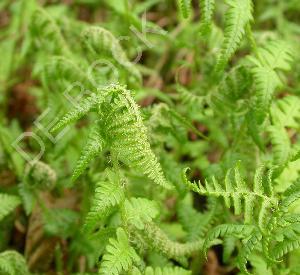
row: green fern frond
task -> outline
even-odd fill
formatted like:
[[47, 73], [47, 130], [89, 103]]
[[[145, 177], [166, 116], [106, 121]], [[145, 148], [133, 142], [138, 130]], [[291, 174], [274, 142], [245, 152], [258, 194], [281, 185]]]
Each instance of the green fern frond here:
[[13, 195], [5, 194], [1, 193], [3, 194], [0, 194], [0, 221], [17, 207], [21, 202], [19, 198], [19, 197]]
[[101, 101], [101, 97], [97, 95], [93, 92], [89, 97], [80, 102], [80, 105], [77, 105], [74, 109], [70, 111], [62, 117], [58, 123], [53, 127], [51, 131], [54, 132], [64, 127], [69, 124], [78, 120], [91, 111], [91, 109], [96, 107]]
[[300, 214], [289, 213], [285, 213], [287, 214], [283, 215], [282, 220], [283, 218], [283, 221], [289, 224], [291, 224], [300, 223]]
[[274, 165], [283, 165], [289, 160], [291, 148], [291, 143], [286, 131], [283, 127], [277, 125], [273, 125], [268, 127], [268, 131], [270, 135], [270, 138], [272, 146]]
[[25, 211], [26, 215], [30, 215], [36, 203], [36, 194], [33, 187], [24, 182], [22, 182], [19, 186], [19, 187], [18, 191], [21, 198], [23, 207]]
[[166, 257], [176, 259], [180, 259], [181, 257], [191, 255], [193, 252], [201, 250], [203, 245], [203, 240], [201, 239], [195, 241], [184, 243], [180, 243], [172, 240], [168, 237], [166, 233], [153, 223], [148, 223], [144, 225], [143, 238], [145, 238], [147, 242], [150, 247], [166, 256]]
[[112, 104], [108, 107], [109, 111], [107, 115], [104, 119], [104, 123], [106, 132], [109, 137], [110, 147], [112, 151], [115, 151], [119, 158], [131, 167], [136, 168], [156, 183], [166, 188], [172, 188], [170, 183], [167, 182], [165, 178], [160, 165], [149, 144], [147, 134], [147, 130], [143, 123], [138, 105], [134, 101], [127, 89], [121, 88], [119, 93]]
[[190, 275], [192, 274], [191, 271], [186, 270], [180, 267], [174, 266], [176, 267], [154, 267], [156, 268], [151, 267], [147, 267], [144, 272], [143, 274], [146, 275]]
[[0, 254], [0, 274], [11, 275], [28, 275], [30, 274], [27, 267], [26, 262], [23, 256], [17, 252], [15, 251], [6, 251], [1, 253]]
[[286, 254], [290, 252], [299, 248], [300, 248], [300, 240], [283, 240], [285, 241], [281, 242], [274, 247], [272, 254], [274, 257], [274, 258], [278, 259], [282, 257]]
[[283, 194], [283, 198], [284, 197], [281, 202], [280, 208], [283, 210], [287, 210], [289, 206], [299, 199], [300, 199], [300, 179], [299, 179], [291, 185]]
[[160, 165], [156, 157], [152, 151], [148, 141], [147, 130], [143, 123], [142, 117], [140, 113], [139, 106], [136, 104], [129, 91], [119, 85], [111, 85], [106, 88], [99, 90], [97, 94], [93, 94], [89, 97], [81, 102], [75, 109], [67, 113], [57, 124], [51, 131], [55, 131], [68, 124], [75, 121], [85, 115], [93, 109], [97, 109], [99, 116], [99, 122], [101, 125], [101, 132], [106, 134], [100, 136], [104, 138], [105, 143], [115, 155], [131, 167], [138, 169], [156, 183], [166, 188], [172, 188], [171, 184], [166, 181]]
[[267, 66], [271, 69], [273, 69], [290, 70], [291, 68], [290, 64], [292, 63], [293, 59], [293, 53], [291, 48], [289, 44], [284, 41], [280, 40], [272, 40], [274, 41], [269, 41], [265, 47], [261, 48], [258, 49], [259, 53], [259, 54], [263, 59]]
[[277, 74], [276, 69], [285, 70], [289, 70], [292, 59], [292, 52], [288, 44], [282, 41], [271, 41], [266, 44], [266, 46], [258, 49], [258, 54], [259, 58], [255, 58], [251, 57], [249, 58], [255, 66], [252, 69], [253, 76], [256, 89], [256, 98], [255, 107], [257, 120], [259, 124], [261, 124], [269, 111], [270, 106], [271, 102], [275, 89], [281, 85], [281, 82]]
[[148, 200], [144, 198], [132, 198], [129, 200], [125, 199], [123, 214], [126, 221], [130, 224], [134, 225], [137, 229], [142, 230], [144, 229], [144, 224], [148, 222], [150, 222], [159, 214], [158, 210], [158, 206], [156, 202]]
[[285, 96], [284, 98], [277, 100], [275, 104], [272, 106], [271, 111], [272, 123], [278, 125], [282, 127], [289, 127], [297, 129], [299, 128], [300, 114], [300, 102], [299, 98], [295, 96], [289, 95], [290, 96]]
[[97, 121], [95, 126], [94, 125], [89, 134], [89, 136], [87, 142], [85, 146], [81, 152], [80, 157], [76, 164], [76, 166], [73, 172], [72, 179], [73, 180], [74, 180], [80, 176], [89, 164], [91, 160], [95, 158], [96, 156], [100, 154], [104, 146], [104, 142], [103, 138], [100, 133], [101, 133], [101, 128]]
[[199, 0], [200, 16], [200, 31], [202, 35], [205, 35], [210, 32], [211, 25], [212, 23], [212, 19], [215, 8], [215, 0]]
[[280, 85], [280, 81], [276, 73], [272, 69], [265, 67], [254, 67], [252, 70], [256, 91], [255, 112], [256, 117], [259, 124], [261, 124], [268, 113], [269, 109], [275, 89]]
[[180, 99], [183, 104], [190, 106], [194, 105], [199, 107], [203, 105], [205, 97], [199, 96], [193, 93], [184, 87], [178, 84], [176, 86], [176, 90], [179, 94]]
[[203, 213], [197, 211], [190, 205], [184, 202], [180, 202], [177, 207], [178, 209], [177, 211], [179, 220], [183, 227], [183, 228], [187, 233], [187, 241], [194, 241], [199, 239], [203, 237], [210, 228], [215, 224], [218, 217], [219, 211], [216, 199], [208, 201], [208, 210]]
[[295, 147], [295, 149], [294, 147], [291, 153], [290, 160], [292, 162], [299, 160], [297, 159], [300, 159], [300, 149], [299, 147]]
[[237, 262], [237, 264], [240, 270], [245, 273], [248, 274], [247, 268], [246, 265], [250, 255], [251, 255], [252, 251], [258, 247], [262, 239], [262, 236], [260, 232], [256, 231], [255, 232], [255, 233], [251, 235], [251, 236], [243, 245], [243, 246], [238, 255]]
[[124, 191], [122, 187], [118, 176], [114, 172], [110, 170], [106, 170], [107, 176], [107, 180], [96, 183], [95, 193], [92, 204], [91, 208], [86, 217], [85, 222], [83, 227], [83, 231], [90, 232], [94, 229], [95, 225], [108, 215], [112, 209], [121, 203], [125, 199], [124, 195]]
[[246, 26], [253, 19], [252, 14], [253, 9], [251, 0], [226, 0], [226, 4], [228, 5], [228, 9], [225, 15], [225, 27], [224, 40], [218, 57], [217, 62], [215, 69], [218, 72], [223, 70], [232, 56], [239, 46], [244, 35]]
[[24, 182], [25, 183], [41, 190], [49, 190], [53, 189], [56, 183], [57, 177], [55, 170], [47, 164], [41, 161], [38, 161], [34, 163], [28, 163], [25, 169]]
[[[254, 270], [253, 270], [254, 272], [252, 273], [256, 274], [273, 275], [272, 268], [270, 267], [269, 266], [267, 262], [264, 258], [264, 257], [260, 255], [257, 253], [252, 253], [249, 258], [250, 263]], [[245, 270], [244, 271], [245, 273]]]
[[[30, 29], [34, 38], [39, 38], [40, 42], [42, 42], [40, 46], [47, 48], [51, 53], [58, 54], [70, 55], [70, 50], [58, 26], [52, 17], [48, 13], [44, 8], [39, 7], [33, 14]], [[50, 40], [53, 43], [49, 43]]]
[[219, 238], [221, 238], [229, 236], [234, 236], [240, 238], [244, 238], [251, 235], [255, 229], [255, 226], [251, 225], [247, 225], [227, 224], [222, 224], [215, 227], [210, 231], [208, 233], [205, 239], [203, 246], [203, 251], [206, 256], [206, 252], [211, 245], [212, 242]]
[[185, 17], [185, 19], [189, 17], [191, 12], [192, 7], [191, 6], [191, 0], [177, 0], [177, 3], [181, 14], [184, 19]]
[[116, 234], [117, 234], [116, 239], [110, 239], [108, 244], [106, 248], [106, 252], [103, 257], [99, 270], [99, 274], [112, 275], [117, 275], [127, 271], [132, 267], [134, 263], [139, 263], [140, 259], [135, 250], [130, 246], [128, 238], [125, 232], [122, 228], [118, 228]]
[[93, 109], [100, 106], [103, 101], [111, 94], [118, 91], [122, 87], [118, 85], [110, 85], [110, 86], [97, 90], [97, 93], [92, 93], [91, 95], [84, 99], [79, 103], [70, 111], [62, 117], [59, 121], [51, 130], [51, 132], [54, 132], [62, 128], [71, 123], [75, 122], [88, 113]]
[[241, 108], [238, 106], [240, 105], [238, 101], [247, 95], [247, 94], [251, 88], [252, 82], [252, 75], [246, 67], [242, 66], [237, 66], [232, 69], [229, 73], [227, 73], [214, 93], [213, 92], [210, 98], [210, 104], [214, 110], [221, 115], [225, 113], [231, 114], [233, 112], [239, 112]]
[[49, 87], [53, 82], [53, 78], [58, 80], [53, 84], [58, 84], [60, 79], [63, 79], [64, 82], [67, 81], [70, 83], [79, 83], [85, 87], [85, 89], [92, 89], [92, 84], [86, 73], [71, 59], [69, 59], [63, 56], [55, 56], [50, 58], [50, 60], [44, 65], [45, 81]]
[[88, 27], [82, 34], [82, 42], [84, 46], [91, 55], [92, 60], [98, 59], [102, 56], [111, 56], [116, 62], [122, 66], [139, 81], [141, 81], [141, 75], [139, 71], [135, 66], [135, 65], [130, 62], [126, 54], [122, 48], [119, 42], [112, 33], [105, 29], [101, 27]]
[[226, 263], [228, 263], [232, 254], [234, 251], [236, 243], [237, 238], [233, 236], [225, 236], [222, 244], [223, 246], [222, 260]]
[[187, 180], [186, 175], [187, 168], [183, 171], [183, 181], [190, 189], [202, 195], [217, 197], [223, 197], [225, 204], [228, 208], [233, 205], [236, 216], [242, 213], [242, 205], [244, 202], [244, 215], [245, 223], [251, 223], [254, 215], [253, 211], [256, 205], [260, 203], [258, 219], [258, 224], [262, 230], [267, 222], [266, 216], [268, 212], [272, 207], [277, 205], [278, 201], [273, 195], [271, 187], [271, 177], [262, 177], [261, 174], [263, 170], [258, 168], [254, 181], [253, 187], [251, 190], [241, 176], [237, 165], [233, 174], [231, 168], [227, 173], [224, 181], [224, 185], [222, 185], [213, 177], [211, 181], [205, 181], [205, 185], [202, 185], [199, 181], [198, 185], [192, 183]]

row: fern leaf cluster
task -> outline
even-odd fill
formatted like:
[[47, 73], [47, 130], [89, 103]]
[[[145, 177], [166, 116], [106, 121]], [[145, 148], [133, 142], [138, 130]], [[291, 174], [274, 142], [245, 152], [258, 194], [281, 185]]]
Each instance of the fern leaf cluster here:
[[253, 8], [251, 0], [244, 0], [240, 1], [236, 0], [229, 0], [225, 2], [228, 6], [225, 16], [225, 28], [224, 39], [217, 62], [215, 69], [217, 71], [223, 70], [232, 56], [239, 46], [245, 34], [245, 30], [247, 25], [253, 20], [252, 13]]
[[[85, 150], [83, 157], [79, 161], [78, 167], [76, 169], [76, 177], [83, 171], [86, 162], [85, 160], [91, 159], [93, 154], [99, 150], [102, 145], [102, 139], [107, 143], [110, 149], [123, 161], [129, 165], [141, 171], [156, 183], [170, 189], [170, 185], [165, 179], [159, 163], [156, 157], [151, 150], [150, 145], [148, 141], [146, 129], [143, 124], [138, 105], [134, 101], [131, 96], [129, 91], [119, 85], [112, 85], [100, 91], [96, 94], [93, 94], [86, 99], [73, 111], [71, 111], [64, 116], [53, 129], [54, 131], [68, 124], [77, 120], [88, 113], [92, 108], [97, 108], [99, 113], [100, 119], [98, 122], [98, 130], [96, 135], [100, 135], [101, 139], [92, 137], [91, 145], [87, 144], [93, 148]], [[112, 96], [111, 103], [106, 102]], [[105, 132], [104, 136], [101, 132]]]
[[0, 70], [0, 216], [0, 274], [72, 274], [155, 275], [229, 273], [278, 275], [299, 273], [300, 223], [300, 162], [299, 35], [300, 31], [299, 8], [297, 1], [274, 1], [230, 0], [124, 1], [104, 0], [72, 1], [2, 0], [0, 4], [0, 51], [2, 55]]
[[259, 226], [263, 229], [265, 226], [267, 216], [270, 209], [278, 204], [278, 200], [273, 196], [272, 187], [270, 176], [265, 177], [264, 172], [264, 167], [257, 170], [253, 182], [252, 188], [249, 187], [242, 177], [237, 165], [234, 169], [228, 171], [223, 184], [221, 184], [214, 178], [210, 181], [205, 181], [205, 186], [200, 183], [197, 185], [192, 183], [187, 180], [185, 174], [183, 175], [183, 179], [189, 188], [198, 193], [203, 195], [219, 197], [223, 198], [226, 206], [229, 207], [233, 206], [235, 214], [238, 215], [244, 212], [245, 223], [251, 223], [254, 215], [254, 210], [257, 203], [260, 203], [258, 217]]
[[188, 18], [191, 12], [191, 0], [180, 0], [176, 1], [178, 2], [179, 9], [183, 17], [184, 18]]
[[106, 248], [106, 254], [104, 254], [102, 263], [99, 269], [99, 274], [119, 274], [123, 271], [128, 271], [133, 265], [135, 263], [140, 261], [139, 257], [136, 253], [134, 249], [130, 247], [128, 238], [125, 232], [122, 228], [118, 228], [116, 233], [118, 238], [109, 240], [109, 244]]
[[1, 220], [16, 208], [21, 202], [19, 198], [17, 196], [5, 194], [0, 194], [1, 207], [0, 214], [0, 220]]
[[97, 223], [98, 223], [104, 218], [112, 211], [114, 207], [119, 205], [124, 199], [124, 193], [120, 182], [117, 176], [111, 171], [107, 170], [107, 176], [108, 180], [99, 182], [96, 184], [95, 193], [91, 208], [89, 212], [86, 217], [85, 221], [84, 230], [87, 231], [92, 231]]
[[30, 274], [28, 270], [26, 262], [23, 256], [19, 253], [15, 251], [6, 251], [1, 253], [0, 254], [0, 272], [1, 274], [14, 275], [21, 274], [28, 275]]
[[281, 82], [276, 71], [279, 70], [289, 70], [292, 59], [292, 52], [289, 45], [281, 41], [270, 41], [266, 46], [258, 49], [258, 55], [259, 59], [255, 58], [251, 59], [255, 65], [252, 70], [256, 92], [255, 93], [256, 98], [255, 107], [255, 112], [257, 119], [258, 123], [262, 123], [266, 115], [269, 111], [270, 105], [275, 91], [281, 84]]
[[215, 8], [215, 0], [201, 0], [199, 1], [200, 15], [201, 13], [200, 22], [200, 29], [201, 33], [205, 35], [206, 34], [210, 31], [212, 22], [213, 15]]

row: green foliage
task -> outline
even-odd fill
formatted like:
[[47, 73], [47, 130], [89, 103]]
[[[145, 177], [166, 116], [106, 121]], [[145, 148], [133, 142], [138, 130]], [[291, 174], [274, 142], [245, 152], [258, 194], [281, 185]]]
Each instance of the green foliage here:
[[30, 274], [27, 267], [26, 262], [23, 256], [19, 253], [15, 251], [8, 251], [10, 250], [0, 253], [0, 274], [14, 275], [21, 274], [23, 275]]
[[162, 268], [158, 267], [154, 268], [150, 267], [146, 267], [145, 271], [142, 273], [139, 271], [138, 270], [134, 270], [133, 274], [136, 275], [142, 274], [149, 275], [187, 275], [191, 274], [191, 272], [186, 270], [182, 268], [176, 267], [166, 267]]
[[148, 199], [138, 198], [131, 198], [129, 202], [129, 200], [125, 200], [124, 205], [124, 215], [126, 220], [137, 228], [141, 230], [145, 228], [144, 227], [145, 223], [151, 222], [153, 218], [155, 218], [158, 214], [159, 213], [156, 205], [155, 202], [147, 200]]
[[272, 97], [276, 88], [280, 86], [281, 82], [275, 70], [289, 70], [292, 59], [292, 53], [288, 44], [281, 41], [270, 41], [266, 46], [257, 50], [257, 58], [251, 58], [251, 61], [255, 64], [252, 70], [254, 81], [256, 88], [256, 94], [255, 111], [258, 122], [261, 123], [269, 110], [271, 102]]
[[106, 248], [106, 254], [104, 254], [102, 263], [99, 269], [99, 274], [119, 274], [123, 271], [128, 271], [132, 267], [134, 263], [136, 263], [140, 261], [139, 257], [133, 248], [130, 246], [128, 238], [125, 232], [122, 228], [118, 228], [116, 233], [118, 238], [114, 239], [110, 239], [107, 247]]
[[200, 29], [202, 34], [206, 35], [211, 29], [211, 27], [213, 15], [215, 8], [215, 0], [199, 0], [199, 5], [201, 17], [200, 18]]
[[92, 231], [97, 223], [107, 216], [113, 208], [121, 203], [124, 199], [124, 192], [123, 192], [120, 180], [116, 174], [111, 171], [107, 170], [107, 180], [96, 183], [95, 194], [90, 211], [87, 215], [85, 220], [84, 231]]
[[[258, 211], [258, 222], [260, 227], [264, 228], [267, 221], [266, 217], [268, 210], [277, 205], [278, 203], [277, 199], [273, 196], [271, 177], [269, 174], [266, 178], [264, 172], [264, 167], [257, 169], [253, 182], [253, 186], [251, 189], [241, 176], [238, 165], [234, 169], [230, 169], [226, 174], [223, 186], [213, 177], [211, 181], [206, 181], [204, 186], [200, 183], [197, 185], [188, 181], [185, 175], [185, 170], [183, 175], [183, 179], [185, 183], [189, 188], [198, 193], [203, 195], [210, 196], [221, 197], [224, 199], [225, 205], [229, 208], [233, 206], [235, 215], [240, 215], [244, 210], [244, 215], [245, 223], [251, 223], [254, 215], [253, 211], [259, 202]], [[244, 202], [244, 208], [241, 207]]]
[[208, 274], [212, 264], [221, 272], [237, 274], [298, 274], [300, 250], [300, 152], [299, 134], [300, 111], [299, 86], [300, 72], [299, 5], [297, 0], [286, 1], [250, 0], [189, 0], [167, 1], [86, 0], [70, 1], [5, 0], [0, 3], [0, 51], [3, 56], [0, 68], [0, 207], [0, 274], [134, 274], [139, 275]]
[[228, 6], [225, 16], [225, 23], [224, 40], [220, 51], [215, 69], [217, 71], [223, 70], [234, 53], [238, 48], [245, 33], [246, 26], [253, 20], [252, 13], [253, 8], [251, 0], [244, 0], [240, 1], [236, 0], [227, 0], [226, 3]]
[[0, 194], [0, 205], [1, 203], [0, 212], [0, 221], [17, 207], [20, 203], [20, 199], [16, 196], [5, 194]]
[[177, 3], [178, 1], [178, 6], [182, 16], [184, 17], [182, 18], [188, 18], [191, 12], [191, 0], [178, 0]]
[[[90, 146], [89, 141], [86, 150], [84, 150], [74, 175], [75, 179], [82, 171], [88, 160], [92, 158], [93, 154], [98, 152], [102, 146], [102, 138], [108, 145], [113, 153], [130, 166], [134, 167], [141, 171], [156, 183], [167, 188], [171, 187], [169, 183], [165, 180], [163, 173], [156, 157], [151, 150], [150, 145], [147, 139], [147, 133], [138, 107], [131, 96], [129, 91], [122, 86], [118, 85], [112, 85], [90, 96], [75, 108], [75, 110], [68, 113], [63, 117], [53, 129], [53, 131], [57, 130], [66, 125], [77, 120], [88, 113], [92, 109], [97, 107], [99, 116], [98, 128], [93, 129], [101, 138], [92, 139]], [[107, 103], [107, 97], [112, 100]]]

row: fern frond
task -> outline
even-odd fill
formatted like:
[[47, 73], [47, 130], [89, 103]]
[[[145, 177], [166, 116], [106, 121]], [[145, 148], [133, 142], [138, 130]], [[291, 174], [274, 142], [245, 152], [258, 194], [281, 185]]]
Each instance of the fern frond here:
[[233, 236], [225, 236], [222, 244], [223, 246], [222, 260], [226, 263], [228, 263], [232, 254], [234, 251], [236, 243], [237, 238]]
[[269, 111], [269, 109], [274, 92], [277, 87], [281, 85], [281, 82], [277, 74], [276, 69], [285, 70], [290, 69], [290, 64], [292, 60], [292, 53], [289, 47], [285, 42], [279, 41], [270, 41], [266, 46], [258, 49], [258, 55], [260, 58], [258, 59], [250, 57], [249, 59], [252, 61], [255, 66], [252, 69], [253, 76], [256, 89], [256, 100], [255, 107], [257, 120], [259, 124], [261, 124]]
[[256, 98], [255, 105], [254, 110], [255, 108], [255, 113], [258, 123], [261, 124], [268, 113], [269, 109], [275, 89], [280, 85], [280, 81], [276, 73], [272, 69], [265, 67], [254, 67], [252, 70], [254, 81], [256, 88]]
[[[160, 165], [156, 157], [152, 151], [148, 139], [147, 130], [143, 123], [142, 117], [140, 113], [138, 105], [136, 104], [129, 91], [122, 86], [118, 85], [111, 85], [106, 88], [99, 90], [97, 94], [93, 94], [84, 100], [73, 110], [68, 112], [57, 124], [51, 131], [57, 130], [66, 125], [80, 118], [93, 109], [97, 109], [101, 126], [101, 132], [106, 134], [101, 136], [104, 140], [106, 145], [123, 161], [131, 167], [136, 168], [156, 183], [166, 188], [172, 188], [171, 184], [166, 181]], [[81, 168], [77, 170], [81, 172]], [[99, 144], [103, 143], [98, 141]], [[86, 160], [90, 159], [89, 156]]]
[[26, 262], [23, 256], [16, 251], [7, 251], [0, 253], [0, 274], [11, 275], [28, 275], [30, 274], [28, 270]]
[[180, 11], [183, 18], [188, 18], [190, 16], [191, 10], [192, 9], [191, 6], [191, 0], [177, 0], [178, 6]]
[[76, 164], [76, 166], [73, 172], [72, 179], [73, 180], [74, 180], [80, 176], [86, 168], [92, 159], [93, 159], [98, 155], [100, 154], [104, 146], [104, 142], [103, 138], [100, 133], [101, 133], [101, 128], [97, 121], [95, 126], [94, 125], [89, 134], [89, 136], [87, 142], [80, 155], [80, 157]]
[[119, 177], [111, 170], [106, 170], [107, 176], [107, 180], [96, 183], [95, 193], [92, 204], [91, 208], [86, 217], [85, 222], [83, 227], [83, 231], [90, 232], [94, 229], [95, 225], [108, 215], [113, 208], [121, 203], [125, 199], [123, 190], [119, 181]]
[[284, 98], [277, 100], [275, 104], [272, 106], [271, 111], [272, 123], [278, 125], [282, 127], [289, 127], [297, 129], [299, 128], [300, 114], [300, 102], [299, 98], [295, 96], [289, 95], [290, 96], [285, 96]]
[[293, 149], [291, 155], [290, 160], [291, 162], [298, 161], [296, 160], [300, 159], [300, 149], [299, 147], [295, 147], [297, 148], [294, 148], [294, 151]]
[[172, 240], [168, 237], [166, 233], [153, 223], [148, 223], [144, 225], [143, 236], [146, 240], [149, 246], [169, 258], [178, 259], [184, 256], [191, 255], [193, 252], [201, 250], [203, 245], [203, 240], [201, 239], [195, 241], [184, 243], [180, 243]]
[[228, 5], [228, 9], [225, 15], [225, 27], [224, 40], [218, 57], [217, 62], [215, 69], [217, 72], [223, 70], [232, 56], [239, 46], [244, 35], [246, 26], [253, 19], [252, 14], [253, 9], [251, 0], [226, 0], [226, 4]]
[[249, 240], [248, 240], [244, 243], [242, 248], [238, 255], [237, 262], [237, 264], [240, 270], [245, 273], [248, 274], [247, 268], [246, 265], [249, 257], [254, 249], [258, 246], [262, 239], [262, 236], [260, 232], [259, 231], [255, 231], [254, 235], [253, 233], [252, 235]]
[[289, 206], [299, 199], [300, 199], [300, 179], [299, 179], [291, 185], [283, 194], [283, 198], [284, 197], [281, 202], [280, 208], [283, 210], [287, 210]]
[[69, 124], [78, 120], [91, 111], [91, 109], [96, 107], [101, 101], [102, 97], [99, 96], [94, 93], [92, 93], [89, 97], [85, 99], [78, 105], [72, 110], [70, 111], [62, 117], [58, 123], [53, 127], [51, 131], [54, 132], [64, 127]]
[[18, 192], [21, 198], [23, 207], [25, 211], [26, 215], [30, 215], [36, 203], [36, 195], [33, 187], [24, 182], [23, 182], [19, 184]]
[[156, 268], [151, 267], [147, 267], [144, 272], [143, 274], [146, 275], [190, 275], [192, 274], [191, 271], [183, 269], [183, 268], [176, 266], [174, 267], [154, 267]]
[[260, 55], [269, 68], [272, 69], [290, 70], [291, 68], [290, 64], [292, 63], [293, 59], [293, 55], [292, 50], [289, 44], [284, 41], [280, 40], [272, 40], [274, 41], [269, 41], [265, 47], [261, 48], [258, 49]]
[[234, 236], [239, 238], [243, 238], [247, 237], [251, 235], [255, 229], [255, 226], [251, 225], [246, 225], [226, 224], [222, 224], [215, 227], [210, 231], [208, 233], [205, 239], [203, 246], [203, 250], [206, 256], [206, 253], [212, 242], [219, 238], [227, 237], [230, 236]]
[[3, 194], [0, 194], [0, 221], [17, 207], [21, 202], [19, 198], [19, 197], [13, 195], [5, 194], [1, 193]]
[[200, 14], [200, 31], [202, 35], [205, 35], [210, 32], [211, 25], [212, 23], [212, 19], [215, 8], [215, 0], [199, 0]]
[[236, 215], [242, 214], [242, 206], [244, 202], [244, 213], [245, 223], [251, 223], [254, 215], [253, 211], [258, 202], [260, 204], [259, 211], [258, 224], [262, 230], [267, 222], [266, 216], [269, 210], [278, 203], [277, 199], [273, 197], [270, 180], [270, 177], [265, 178], [260, 175], [263, 170], [258, 170], [254, 180], [253, 188], [251, 190], [242, 178], [240, 174], [238, 166], [237, 166], [232, 174], [232, 168], [227, 173], [224, 181], [224, 185], [222, 185], [213, 177], [211, 181], [205, 181], [205, 185], [202, 185], [199, 181], [198, 185], [192, 183], [188, 181], [185, 174], [187, 169], [184, 170], [183, 177], [184, 183], [192, 190], [202, 195], [217, 197], [223, 197], [226, 207], [231, 207], [232, 204]]
[[224, 115], [224, 113], [229, 113], [236, 112], [240, 109], [238, 104], [238, 100], [242, 99], [248, 92], [251, 88], [252, 82], [252, 75], [246, 67], [242, 66], [239, 66], [234, 68], [227, 74], [225, 76], [218, 87], [218, 89], [212, 94], [210, 99], [210, 103], [214, 110], [220, 114], [220, 115]]
[[25, 183], [39, 189], [44, 190], [49, 190], [53, 189], [56, 183], [57, 177], [56, 172], [47, 164], [41, 161], [38, 161], [34, 163], [28, 163], [25, 169], [24, 183]]
[[[49, 49], [51, 53], [58, 54], [70, 55], [70, 50], [58, 26], [52, 17], [48, 13], [44, 8], [38, 7], [34, 13], [33, 12], [32, 19], [30, 29], [34, 38], [39, 38], [42, 43], [41, 47], [42, 46], [46, 48], [50, 46], [53, 47]], [[49, 43], [50, 40], [53, 44]]]
[[117, 40], [112, 33], [105, 29], [100, 27], [88, 27], [82, 34], [82, 41], [84, 46], [91, 55], [93, 60], [97, 59], [104, 55], [112, 56], [117, 63], [120, 64], [131, 74], [139, 81], [141, 81], [141, 75], [139, 71], [135, 66], [135, 65], [130, 62], [126, 54]]
[[204, 237], [205, 233], [214, 225], [219, 215], [217, 202], [214, 198], [214, 200], [209, 200], [208, 205], [208, 210], [203, 213], [197, 211], [190, 205], [184, 202], [180, 202], [177, 207], [178, 216], [179, 220], [183, 227], [183, 228], [187, 233], [187, 241], [194, 241], [200, 238]]
[[286, 254], [290, 252], [299, 248], [300, 248], [300, 240], [283, 240], [285, 241], [281, 242], [275, 246], [272, 253], [274, 257], [274, 258], [278, 259], [282, 257]]
[[59, 79], [63, 79], [63, 81], [67, 81], [70, 83], [80, 83], [85, 86], [86, 89], [91, 88], [92, 88], [92, 84], [87, 75], [72, 59], [69, 59], [63, 56], [53, 56], [55, 57], [51, 57], [49, 61], [44, 65], [45, 79], [48, 86], [52, 85], [53, 79], [57, 79], [56, 83], [55, 84], [59, 83]]
[[285, 129], [285, 128], [282, 127], [277, 125], [273, 125], [268, 127], [268, 133], [269, 131], [272, 146], [274, 165], [284, 165], [288, 160], [290, 156], [291, 144], [290, 140]]
[[170, 183], [167, 182], [165, 178], [160, 165], [149, 144], [147, 134], [147, 130], [142, 121], [142, 118], [138, 106], [134, 101], [129, 92], [122, 87], [119, 93], [113, 104], [109, 107], [110, 109], [104, 122], [106, 132], [108, 133], [110, 143], [110, 147], [120, 158], [123, 161], [130, 166], [141, 171], [156, 183], [166, 188], [172, 188]]
[[99, 270], [99, 274], [112, 275], [117, 275], [127, 271], [132, 267], [134, 263], [139, 263], [140, 259], [135, 250], [130, 246], [128, 238], [125, 232], [122, 228], [118, 228], [116, 234], [117, 234], [116, 239], [110, 239], [106, 249], [107, 252], [104, 254]]
[[193, 93], [184, 87], [178, 84], [176, 86], [176, 91], [179, 93], [180, 99], [182, 103], [190, 106], [195, 105], [200, 107], [201, 105], [202, 107], [205, 97], [199, 96]]
[[286, 214], [282, 216], [284, 217], [282, 217], [284, 222], [291, 224], [300, 223], [300, 214], [286, 213]]
[[128, 223], [134, 225], [137, 229], [142, 230], [144, 229], [144, 224], [148, 222], [150, 222], [159, 214], [158, 210], [158, 206], [156, 202], [148, 200], [144, 198], [132, 198], [129, 200], [125, 199], [124, 206], [124, 214], [123, 214]]
[[[250, 263], [254, 270], [253, 270], [254, 272], [252, 273], [256, 274], [273, 275], [272, 268], [270, 267], [269, 266], [267, 262], [264, 258], [264, 257], [260, 255], [257, 253], [252, 253], [249, 258]], [[244, 271], [245, 273], [245, 270]]]

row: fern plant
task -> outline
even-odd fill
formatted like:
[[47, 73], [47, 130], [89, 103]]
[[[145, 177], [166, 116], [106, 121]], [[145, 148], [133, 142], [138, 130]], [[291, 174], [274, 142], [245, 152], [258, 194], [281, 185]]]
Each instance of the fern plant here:
[[0, 68], [1, 95], [0, 104], [0, 274], [132, 274], [136, 275], [207, 274], [298, 274], [300, 250], [300, 210], [299, 79], [299, 5], [297, 1], [268, 1], [234, 0], [122, 1], [71, 1], [3, 0], [0, 4], [0, 47], [3, 58]]

